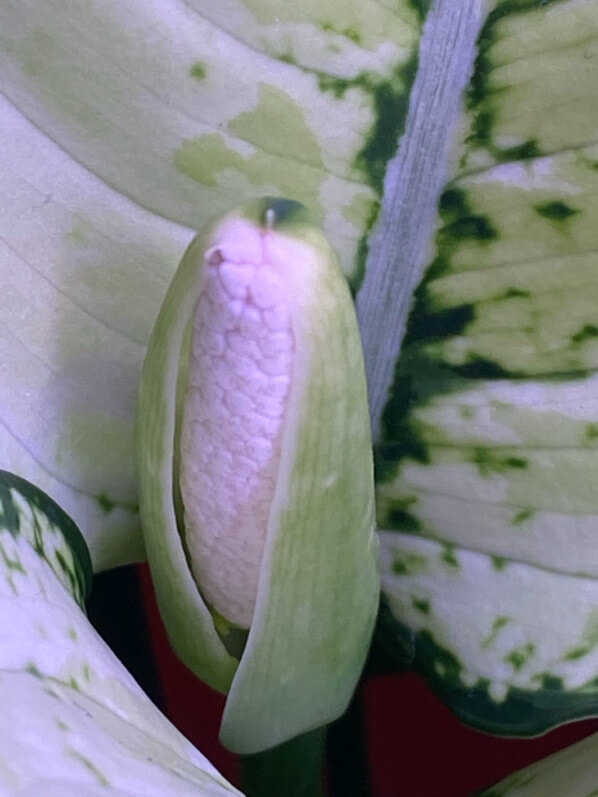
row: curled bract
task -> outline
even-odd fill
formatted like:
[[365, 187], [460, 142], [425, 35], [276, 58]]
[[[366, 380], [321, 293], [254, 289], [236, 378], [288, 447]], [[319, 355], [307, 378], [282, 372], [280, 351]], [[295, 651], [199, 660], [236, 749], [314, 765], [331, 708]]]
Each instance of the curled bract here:
[[176, 652], [199, 677], [228, 695], [221, 731], [222, 742], [239, 753], [254, 753], [335, 719], [346, 707], [364, 662], [376, 614], [379, 590], [375, 531], [371, 443], [361, 345], [350, 293], [335, 256], [321, 232], [309, 220], [303, 206], [289, 200], [265, 198], [241, 206], [210, 224], [189, 246], [167, 294], [151, 338], [141, 380], [138, 422], [138, 461], [141, 513], [146, 547], [162, 616]]

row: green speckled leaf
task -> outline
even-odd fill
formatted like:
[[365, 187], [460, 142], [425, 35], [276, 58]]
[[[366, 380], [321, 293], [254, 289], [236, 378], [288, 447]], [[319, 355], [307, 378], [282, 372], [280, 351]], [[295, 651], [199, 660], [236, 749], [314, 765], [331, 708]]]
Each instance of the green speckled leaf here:
[[3, 794], [70, 795], [173, 795], [217, 796], [240, 793], [228, 784], [202, 755], [160, 714], [92, 628], [79, 603], [88, 591], [91, 574], [89, 555], [80, 533], [68, 516], [46, 495], [27, 481], [0, 471], [0, 688], [0, 790]]
[[50, 497], [23, 479], [5, 471], [0, 471], [0, 527], [4, 536], [0, 565], [7, 581], [16, 592], [15, 581], [19, 574], [27, 575], [19, 556], [13, 557], [7, 552], [11, 545], [5, 533], [10, 534], [14, 541], [15, 551], [21, 547], [21, 540], [48, 564], [57, 578], [84, 610], [91, 587], [92, 569], [89, 553], [83, 537], [73, 522]]
[[598, 502], [595, 479], [598, 468], [598, 147], [598, 93], [592, 55], [598, 53], [598, 4], [594, 2], [503, 0], [494, 4], [481, 30], [476, 61], [452, 158], [452, 176], [439, 196], [439, 218], [432, 252], [412, 305], [388, 403], [385, 408], [377, 456], [379, 525], [382, 529], [384, 592], [419, 668], [449, 704], [465, 721], [495, 733], [537, 734], [561, 722], [598, 713], [598, 659], [596, 654], [598, 606]]
[[501, 557], [488, 555], [407, 534], [387, 531], [381, 533], [383, 586], [392, 615], [401, 619], [401, 635], [409, 658], [463, 721], [483, 727], [487, 732], [527, 735], [598, 711], [598, 580], [549, 571]]

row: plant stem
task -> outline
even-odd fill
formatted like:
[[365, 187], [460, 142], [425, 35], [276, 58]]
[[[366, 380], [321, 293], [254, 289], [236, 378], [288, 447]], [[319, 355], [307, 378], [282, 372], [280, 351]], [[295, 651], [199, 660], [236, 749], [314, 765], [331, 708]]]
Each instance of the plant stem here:
[[241, 757], [241, 790], [249, 797], [322, 797], [322, 769], [326, 736], [326, 729], [322, 727], [297, 737], [279, 746], [254, 755]]
[[368, 763], [367, 740], [364, 724], [364, 715], [361, 688], [358, 688], [346, 712], [336, 721], [329, 726], [326, 749], [329, 797], [345, 797], [349, 794], [353, 797], [369, 797], [371, 790]]

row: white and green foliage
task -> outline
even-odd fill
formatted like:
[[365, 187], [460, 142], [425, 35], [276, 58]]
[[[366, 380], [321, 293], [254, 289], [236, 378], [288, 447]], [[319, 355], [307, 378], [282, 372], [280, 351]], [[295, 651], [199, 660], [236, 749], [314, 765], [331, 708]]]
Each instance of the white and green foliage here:
[[[334, 720], [346, 708], [364, 663], [375, 618], [379, 592], [374, 511], [373, 467], [364, 368], [355, 314], [349, 290], [332, 249], [298, 203], [268, 198], [244, 204], [213, 222], [191, 243], [172, 282], [151, 338], [141, 380], [138, 437], [138, 464], [144, 537], [161, 610], [174, 648], [195, 673], [219, 690], [229, 692], [220, 736], [236, 752], [254, 753]], [[239, 648], [241, 629], [249, 634]]]
[[240, 793], [224, 781], [212, 765], [161, 715], [86, 620], [83, 604], [91, 583], [91, 561], [84, 541], [73, 521], [47, 496], [28, 482], [0, 470], [0, 623], [2, 638], [0, 649], [0, 792], [9, 795], [126, 795], [130, 797], [171, 794], [208, 797]]
[[598, 711], [598, 505], [594, 480], [597, 468], [598, 264], [598, 95], [592, 59], [598, 45], [598, 5], [595, 1], [497, 2], [483, 26], [454, 156], [453, 176], [440, 197], [440, 221], [430, 265], [415, 295], [390, 400], [383, 419], [384, 437], [378, 456], [378, 521], [382, 531], [384, 588], [394, 613], [409, 630], [417, 663], [462, 717], [484, 728], [506, 733], [538, 733], [564, 720]]
[[[384, 366], [370, 381], [379, 407], [384, 401], [417, 269], [409, 260], [412, 229], [434, 252], [414, 305], [378, 449], [379, 503], [386, 591], [396, 612], [416, 641], [417, 664], [433, 677], [439, 657], [450, 677], [438, 682], [455, 706], [473, 693], [477, 707], [459, 709], [473, 722], [509, 729], [514, 690], [521, 687], [531, 732], [595, 709], [592, 605], [573, 620], [562, 608], [547, 613], [544, 595], [558, 583], [564, 606], [575, 607], [578, 587], [590, 599], [596, 569], [594, 472], [596, 465], [596, 195], [596, 0], [468, 0], [274, 3], [209, 0], [127, 0], [123, 2], [6, 0], [0, 9], [0, 223], [3, 282], [0, 395], [2, 464], [40, 484], [68, 510], [84, 531], [96, 569], [142, 557], [133, 456], [133, 423], [138, 379], [152, 326], [177, 264], [193, 235], [214, 212], [263, 194], [290, 195], [308, 205], [339, 253], [343, 269], [357, 287], [369, 250], [366, 279], [358, 298], [370, 362], [377, 353]], [[476, 18], [489, 10], [439, 209], [441, 219], [433, 247], [426, 236], [426, 220], [433, 214], [455, 107], [445, 99], [454, 61], [474, 43]], [[432, 603], [429, 574], [400, 573], [405, 550], [430, 563], [448, 592]], [[418, 68], [418, 48], [428, 6], [442, 17], [430, 58]], [[399, 145], [400, 174], [386, 171], [404, 126], [414, 76], [422, 79], [410, 109], [422, 117]], [[536, 714], [527, 700], [552, 698], [559, 709]], [[382, 296], [366, 291], [368, 274], [381, 274]], [[379, 235], [386, 248], [369, 236], [383, 199]], [[408, 224], [395, 225], [395, 215], [412, 204]], [[463, 602], [479, 616], [467, 632]], [[538, 627], [550, 629], [551, 645], [536, 641]], [[519, 606], [537, 607], [536, 619], [513, 605], [516, 587]], [[404, 295], [384, 277], [400, 273]], [[425, 170], [429, 158], [436, 164], [433, 181]], [[488, 653], [488, 639], [495, 639], [496, 657]], [[442, 9], [454, 15], [443, 28]], [[439, 140], [428, 149], [430, 130]]]
[[282, 3], [161, 0], [92, 0], [83, 3], [59, 0], [6, 0], [0, 7], [0, 188], [3, 199], [0, 227], [4, 276], [0, 360], [8, 365], [0, 388], [2, 464], [41, 485], [68, 510], [85, 533], [96, 569], [143, 558], [133, 460], [133, 429], [137, 384], [147, 341], [168, 285], [189, 241], [211, 216], [245, 200], [266, 195], [289, 196], [306, 204], [338, 253], [345, 272], [358, 282], [381, 195], [386, 162], [393, 154], [406, 113], [422, 23], [418, 2], [396, 1]]

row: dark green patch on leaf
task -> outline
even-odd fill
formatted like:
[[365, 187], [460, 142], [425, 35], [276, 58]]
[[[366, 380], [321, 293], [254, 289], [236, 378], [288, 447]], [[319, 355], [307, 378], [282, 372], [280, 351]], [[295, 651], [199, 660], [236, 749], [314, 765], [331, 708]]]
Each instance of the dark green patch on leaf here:
[[421, 521], [411, 513], [404, 509], [398, 507], [391, 508], [385, 516], [383, 522], [384, 528], [413, 533], [421, 531]]
[[418, 611], [424, 614], [430, 614], [430, 601], [426, 600], [414, 598], [412, 602], [413, 607]]
[[476, 379], [502, 379], [507, 378], [513, 375], [498, 363], [485, 357], [480, 356], [473, 353], [468, 353], [465, 364], [446, 366], [456, 373], [464, 377]]
[[592, 648], [588, 646], [579, 646], [581, 647], [574, 648], [564, 654], [563, 659], [569, 661], [575, 661], [580, 659], [586, 656], [591, 652]]
[[41, 680], [44, 676], [43, 675], [34, 662], [30, 661], [24, 668], [25, 672]]
[[20, 560], [18, 559], [12, 559], [7, 553], [4, 548], [0, 544], [0, 556], [5, 567], [7, 571], [12, 572], [18, 572], [24, 575], [26, 572]]
[[359, 240], [356, 256], [356, 263], [355, 270], [350, 280], [350, 287], [354, 299], [364, 278], [367, 258], [369, 250], [369, 241], [370, 233], [377, 220], [380, 210], [381, 205], [379, 201], [375, 201], [372, 205], [366, 221], [364, 233]]
[[505, 662], [511, 664], [515, 671], [519, 671], [529, 660], [535, 654], [535, 646], [531, 643], [526, 643], [526, 644], [509, 652], [505, 657]]
[[523, 508], [514, 515], [512, 523], [516, 525], [520, 524], [531, 518], [535, 514], [535, 510], [531, 508]]
[[478, 467], [480, 475], [487, 477], [497, 473], [502, 475], [512, 469], [520, 470], [528, 468], [528, 462], [525, 458], [514, 456], [503, 456], [490, 449], [482, 448], [475, 448], [471, 454], [470, 461]]
[[589, 339], [598, 337], [598, 326], [591, 324], [585, 324], [579, 331], [571, 336], [571, 340], [574, 346], [578, 346], [582, 343]]
[[561, 678], [550, 673], [543, 673], [540, 677], [541, 689], [554, 692], [565, 692], [564, 682]]
[[508, 559], [504, 557], [495, 555], [491, 555], [490, 557], [493, 568], [497, 571], [501, 571], [504, 570], [508, 563]]
[[442, 562], [452, 568], [456, 569], [460, 569], [460, 565], [458, 560], [455, 554], [455, 546], [450, 544], [444, 544], [442, 547], [442, 552], [440, 557]]
[[538, 145], [537, 140], [530, 139], [520, 144], [506, 149], [495, 149], [494, 153], [498, 160], [502, 162], [510, 162], [520, 160], [527, 160], [539, 157], [543, 154]]
[[18, 535], [20, 527], [20, 516], [14, 503], [10, 488], [10, 483], [5, 482], [2, 478], [2, 473], [0, 470], [0, 506], [1, 510], [3, 527], [7, 530], [14, 536]]
[[440, 230], [438, 234], [438, 238], [441, 243], [444, 238], [450, 241], [477, 240], [475, 241], [487, 242], [493, 240], [497, 237], [497, 231], [486, 216], [471, 214], [473, 215], [462, 216]]
[[531, 296], [531, 292], [527, 290], [523, 290], [515, 287], [511, 287], [502, 294], [502, 296], [498, 297], [499, 299], [522, 298], [527, 298]]
[[383, 185], [387, 163], [395, 154], [399, 137], [404, 128], [408, 109], [409, 93], [418, 67], [418, 53], [415, 51], [407, 63], [398, 65], [389, 77], [383, 78], [375, 73], [363, 72], [352, 78], [343, 78], [312, 70], [308, 70], [317, 76], [320, 91], [330, 92], [340, 100], [348, 90], [356, 88], [370, 96], [374, 117], [374, 122], [362, 150], [357, 154], [354, 165], [363, 178], [382, 197]]
[[409, 5], [415, 10], [419, 17], [420, 23], [423, 23], [429, 11], [431, 4], [432, 0], [408, 0]]
[[395, 575], [401, 575], [409, 576], [421, 573], [426, 571], [428, 567], [428, 561], [426, 557], [415, 553], [405, 553], [400, 557], [393, 559], [392, 569]]
[[108, 514], [114, 509], [115, 505], [113, 501], [105, 494], [101, 494], [97, 496], [97, 502], [103, 511]]
[[207, 75], [207, 69], [205, 64], [201, 61], [197, 61], [191, 68], [190, 72], [190, 76], [195, 79], [201, 81], [205, 79]]
[[534, 207], [535, 211], [541, 216], [552, 221], [563, 221], [580, 212], [561, 200], [555, 200], [535, 205]]
[[513, 620], [509, 616], [500, 615], [493, 621], [490, 634], [482, 641], [481, 645], [482, 649], [487, 649], [496, 639], [500, 630]]
[[405, 346], [419, 340], [439, 338], [462, 334], [467, 326], [475, 319], [475, 306], [471, 304], [464, 304], [451, 308], [434, 311], [424, 287], [419, 295], [416, 295], [416, 303], [404, 341]]

